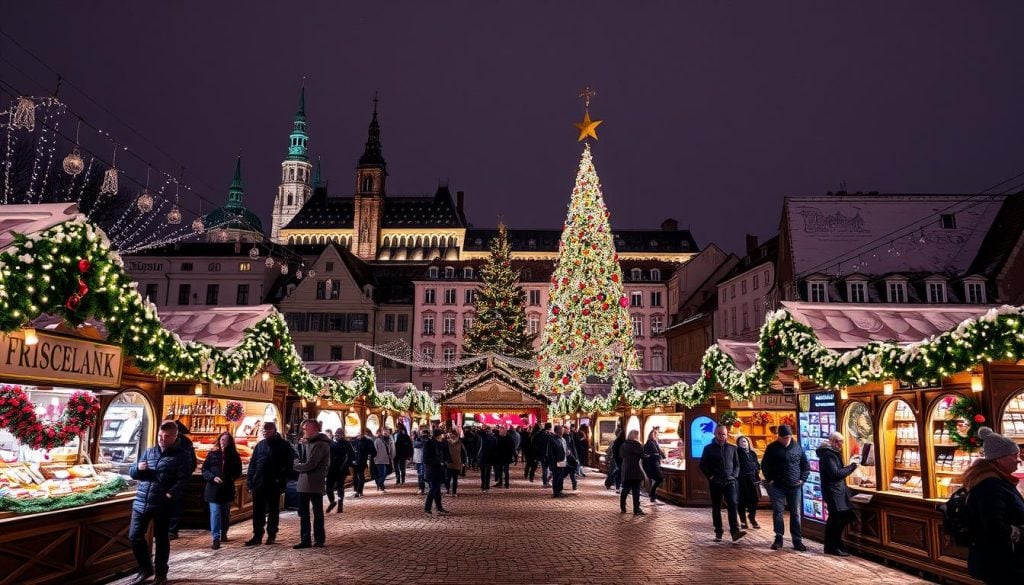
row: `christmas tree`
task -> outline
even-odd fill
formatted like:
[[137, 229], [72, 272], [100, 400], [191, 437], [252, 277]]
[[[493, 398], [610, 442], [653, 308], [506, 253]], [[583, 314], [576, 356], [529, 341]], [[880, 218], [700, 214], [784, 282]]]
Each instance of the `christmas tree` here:
[[[622, 371], [637, 368], [637, 361], [621, 271], [597, 174], [592, 161], [590, 146], [585, 144], [559, 247], [559, 256], [550, 284], [548, 315], [538, 359], [537, 381], [540, 389], [550, 392], [562, 392], [577, 388], [589, 376], [606, 378], [615, 370]], [[585, 131], [581, 127], [581, 141]]]
[[[482, 284], [476, 295], [474, 303], [476, 317], [464, 339], [462, 355], [473, 356], [489, 352], [527, 360], [534, 359], [533, 342], [536, 335], [526, 332], [525, 294], [519, 283], [519, 273], [511, 267], [511, 250], [505, 226], [499, 223], [497, 236], [491, 240], [489, 258], [480, 271]], [[484, 370], [485, 362], [475, 362], [459, 369], [460, 377]]]

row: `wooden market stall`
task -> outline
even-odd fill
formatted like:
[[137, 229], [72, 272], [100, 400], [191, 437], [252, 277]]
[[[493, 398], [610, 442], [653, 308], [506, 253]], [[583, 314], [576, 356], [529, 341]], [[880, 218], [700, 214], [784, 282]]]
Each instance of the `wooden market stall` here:
[[490, 422], [503, 420], [501, 415], [508, 414], [528, 424], [546, 420], [549, 398], [539, 393], [513, 373], [499, 364], [489, 362], [487, 368], [480, 373], [468, 378], [441, 397], [441, 416], [442, 424], [452, 424], [461, 428], [469, 420]]

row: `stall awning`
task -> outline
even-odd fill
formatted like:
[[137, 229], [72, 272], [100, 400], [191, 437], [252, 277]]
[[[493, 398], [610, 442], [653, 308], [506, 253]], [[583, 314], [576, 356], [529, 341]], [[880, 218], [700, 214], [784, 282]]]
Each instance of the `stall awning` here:
[[306, 367], [312, 374], [345, 382], [351, 381], [357, 368], [368, 364], [367, 360], [361, 360], [333, 361], [315, 361], [305, 362]]
[[78, 208], [76, 203], [55, 203], [53, 204], [4, 205], [2, 214], [0, 214], [0, 252], [14, 242], [14, 234], [30, 234], [42, 232], [56, 225], [78, 217]]
[[660, 371], [639, 371], [628, 371], [628, 376], [637, 390], [644, 391], [655, 388], [667, 387], [680, 382], [684, 382], [688, 384], [693, 384], [699, 379], [700, 373]]
[[164, 327], [180, 336], [183, 341], [193, 341], [219, 348], [232, 348], [241, 343], [246, 330], [274, 314], [277, 310], [272, 305], [267, 304], [248, 307], [217, 307], [192, 310], [163, 310], [159, 316]]

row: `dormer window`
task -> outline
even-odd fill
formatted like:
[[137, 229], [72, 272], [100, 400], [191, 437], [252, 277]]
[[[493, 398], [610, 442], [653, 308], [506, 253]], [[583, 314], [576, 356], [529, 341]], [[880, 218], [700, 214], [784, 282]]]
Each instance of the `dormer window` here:
[[445, 266], [445, 278], [448, 279], [453, 279], [455, 275], [455, 271], [454, 267], [449, 266]]
[[956, 219], [954, 214], [940, 214], [940, 224], [943, 229], [956, 229]]
[[823, 280], [814, 280], [807, 283], [808, 296], [809, 302], [828, 302], [827, 287], [827, 282]]
[[528, 249], [533, 250], [537, 249], [537, 243], [536, 239], [532, 238], [530, 238], [527, 243]]
[[437, 279], [439, 274], [439, 268], [436, 266], [432, 266], [428, 268], [428, 278], [433, 279]]
[[980, 281], [971, 281], [965, 282], [965, 299], [968, 304], [983, 304], [987, 302], [985, 287], [985, 282], [978, 280]]
[[472, 279], [473, 277], [473, 272], [474, 272], [472, 267], [466, 266], [468, 267], [464, 267], [463, 272], [463, 278], [466, 279]]
[[642, 276], [642, 272], [641, 269], [637, 268], [633, 268], [631, 271], [631, 279], [635, 281], [641, 280]]
[[887, 302], [892, 303], [904, 303], [908, 302], [906, 282], [904, 281], [891, 281], [886, 281], [887, 298]]
[[927, 302], [933, 304], [942, 304], [947, 302], [946, 285], [944, 282], [931, 281], [926, 283], [927, 295]]
[[651, 269], [650, 272], [650, 279], [653, 281], [660, 281], [661, 279], [661, 274], [659, 269]]
[[847, 290], [849, 302], [854, 303], [864, 303], [868, 302], [867, 287], [867, 283], [863, 281], [853, 281], [847, 283]]

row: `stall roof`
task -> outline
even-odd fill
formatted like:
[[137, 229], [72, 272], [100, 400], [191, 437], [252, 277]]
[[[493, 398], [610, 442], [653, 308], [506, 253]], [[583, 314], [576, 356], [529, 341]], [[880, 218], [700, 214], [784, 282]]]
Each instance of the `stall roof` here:
[[247, 329], [252, 327], [276, 313], [276, 309], [270, 304], [245, 307], [218, 307], [193, 310], [166, 310], [161, 312], [159, 316], [164, 327], [180, 336], [182, 340], [200, 342], [217, 348], [233, 348], [241, 343]]
[[700, 377], [700, 373], [661, 371], [639, 371], [628, 371], [628, 375], [636, 389], [642, 391], [669, 386], [681, 382], [692, 384], [696, 382]]
[[8, 205], [0, 206], [0, 250], [5, 249], [14, 242], [14, 233], [25, 234], [37, 233], [74, 218], [78, 216], [78, 208], [76, 203], [54, 203], [52, 204]]
[[799, 322], [812, 328], [822, 344], [831, 349], [849, 349], [862, 346], [871, 341], [892, 341], [902, 344], [914, 343], [953, 329], [963, 321], [980, 317], [991, 309], [992, 305], [883, 305], [873, 304], [865, 305], [783, 302], [785, 309]]
[[361, 359], [359, 360], [335, 361], [313, 361], [305, 362], [305, 365], [312, 374], [341, 381], [351, 381], [357, 368], [368, 363], [366, 360]]

